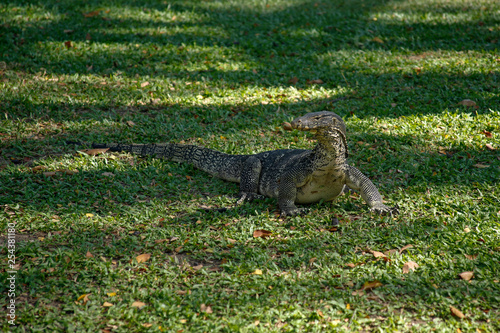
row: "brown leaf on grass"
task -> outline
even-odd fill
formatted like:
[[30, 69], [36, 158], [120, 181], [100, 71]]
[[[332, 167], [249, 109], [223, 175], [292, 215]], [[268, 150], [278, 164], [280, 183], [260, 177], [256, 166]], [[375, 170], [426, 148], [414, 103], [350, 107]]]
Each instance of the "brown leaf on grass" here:
[[484, 130], [480, 133], [482, 133], [484, 135], [488, 138], [492, 138], [492, 133], [488, 131]]
[[402, 247], [399, 251], [400, 254], [409, 248], [411, 248], [414, 246], [411, 244], [407, 244], [409, 245], [405, 245], [403, 248]]
[[356, 267], [356, 264], [352, 263], [348, 263], [347, 265], [346, 263], [346, 266], [352, 268]]
[[307, 83], [310, 84], [323, 84], [324, 82], [320, 79], [315, 79], [313, 80], [307, 80]]
[[376, 280], [374, 281], [368, 281], [363, 284], [362, 290], [368, 291], [375, 288], [379, 287], [383, 285], [380, 281]]
[[470, 255], [465, 254], [465, 257], [470, 260], [475, 260], [478, 256], [478, 254]]
[[476, 103], [473, 101], [469, 99], [465, 99], [460, 102], [457, 104], [469, 107], [473, 107], [476, 106]]
[[197, 271], [203, 268], [203, 266], [204, 265], [200, 264], [196, 266], [192, 266], [193, 269]]
[[90, 293], [88, 294], [83, 294], [77, 298], [77, 302], [82, 301], [83, 301], [83, 305], [84, 305], [88, 302], [89, 298], [89, 296], [92, 294]]
[[43, 175], [47, 177], [52, 177], [56, 175], [56, 172], [43, 172]]
[[46, 167], [44, 166], [38, 165], [40, 166], [36, 166], [32, 168], [32, 172], [35, 172], [33, 173], [40, 171], [44, 169], [46, 169]]
[[94, 256], [89, 252], [91, 251], [87, 251], [86, 255], [84, 255], [88, 258], [93, 258]]
[[297, 77], [292, 77], [292, 78], [288, 80], [288, 84], [293, 84], [293, 85], [297, 83], [299, 80]]
[[293, 130], [292, 129], [291, 124], [288, 122], [284, 122], [282, 126], [284, 130], [289, 131]]
[[384, 42], [381, 38], [377, 37], [375, 37], [371, 40], [374, 42], [376, 42], [380, 44], [384, 44]]
[[134, 122], [129, 120], [129, 121], [126, 122], [126, 124], [130, 127], [132, 127], [136, 125]]
[[373, 255], [376, 258], [387, 257], [384, 253], [377, 251], [370, 251]]
[[411, 261], [404, 263], [403, 269], [402, 269], [404, 274], [407, 274], [411, 271], [409, 270], [413, 271], [420, 266], [415, 262]]
[[472, 165], [476, 168], [488, 168], [489, 166], [490, 165], [480, 164], [482, 163], [479, 163]]
[[146, 254], [142, 254], [136, 257], [137, 262], [140, 263], [148, 261], [150, 259], [151, 255], [150, 253], [144, 253]]
[[146, 328], [149, 328], [153, 326], [153, 324], [149, 323], [143, 323], [142, 326]]
[[461, 319], [465, 318], [465, 315], [458, 309], [450, 305], [450, 310], [453, 316], [457, 317], [457, 318]]
[[204, 304], [201, 304], [200, 311], [205, 313], [209, 314], [213, 313], [213, 311], [211, 307], [211, 306], [208, 305], [208, 306]]
[[398, 253], [399, 251], [396, 249], [391, 249], [386, 251], [383, 253], [387, 256]]
[[108, 302], [104, 302], [102, 306], [105, 307], [109, 307], [113, 306], [113, 304]]
[[109, 148], [98, 148], [94, 149], [90, 149], [82, 150], [82, 152], [90, 156], [94, 156], [105, 153], [105, 152], [109, 150]]
[[272, 235], [272, 232], [266, 230], [258, 229], [253, 232], [253, 237], [256, 238], [264, 238], [268, 237]]
[[143, 82], [139, 85], [143, 88], [149, 85], [150, 83], [146, 81], [144, 82]]
[[488, 143], [488, 144], [485, 145], [485, 147], [489, 150], [493, 151], [497, 149], [496, 148], [492, 146], [492, 145]]
[[146, 306], [146, 304], [142, 302], [138, 301], [134, 301], [131, 306], [134, 307], [141, 308], [145, 306]]
[[463, 272], [459, 274], [459, 277], [464, 280], [466, 281], [470, 281], [473, 278], [474, 274], [472, 271], [465, 271], [467, 272]]
[[87, 18], [92, 17], [94, 17], [100, 14], [100, 12], [101, 11], [97, 10], [95, 11], [84, 13], [82, 15]]
[[67, 49], [72, 48], [70, 47], [74, 47], [73, 46], [71, 41], [65, 41], [64, 44]]

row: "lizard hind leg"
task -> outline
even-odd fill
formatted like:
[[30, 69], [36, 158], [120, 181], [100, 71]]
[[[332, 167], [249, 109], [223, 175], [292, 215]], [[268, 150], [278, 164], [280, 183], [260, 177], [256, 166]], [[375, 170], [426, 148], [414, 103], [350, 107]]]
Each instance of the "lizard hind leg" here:
[[240, 182], [240, 190], [238, 196], [237, 205], [241, 204], [246, 201], [251, 201], [256, 199], [264, 197], [258, 193], [258, 189], [262, 167], [261, 162], [256, 156], [251, 156], [243, 162], [243, 166], [241, 171]]

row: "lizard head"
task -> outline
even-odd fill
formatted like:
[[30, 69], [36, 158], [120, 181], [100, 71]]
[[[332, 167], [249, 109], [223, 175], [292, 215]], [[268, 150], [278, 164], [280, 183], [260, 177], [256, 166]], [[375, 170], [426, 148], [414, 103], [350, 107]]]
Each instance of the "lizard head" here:
[[290, 128], [304, 131], [308, 131], [315, 135], [318, 141], [327, 140], [333, 140], [344, 145], [346, 153], [345, 156], [347, 157], [346, 127], [342, 118], [334, 112], [323, 111], [310, 113], [293, 120], [290, 124]]
[[317, 112], [309, 113], [296, 119], [292, 121], [291, 126], [292, 129], [297, 129], [303, 131], [309, 131], [313, 133], [321, 131], [325, 131], [334, 130], [340, 131], [345, 135], [346, 128], [344, 122], [340, 116], [333, 112], [326, 111]]

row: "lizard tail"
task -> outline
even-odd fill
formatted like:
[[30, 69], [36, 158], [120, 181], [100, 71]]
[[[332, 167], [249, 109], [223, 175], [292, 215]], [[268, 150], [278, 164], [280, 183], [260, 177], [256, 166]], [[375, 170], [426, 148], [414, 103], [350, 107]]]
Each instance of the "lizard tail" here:
[[169, 143], [157, 144], [131, 144], [111, 143], [109, 144], [92, 144], [92, 148], [109, 148], [110, 151], [121, 151], [133, 153], [142, 156], [154, 156], [177, 162], [188, 163], [193, 164], [196, 168], [206, 172], [216, 177], [233, 182], [240, 182], [240, 176], [243, 164], [248, 156], [244, 155], [231, 155], [227, 154], [203, 147], [191, 145], [186, 145]]

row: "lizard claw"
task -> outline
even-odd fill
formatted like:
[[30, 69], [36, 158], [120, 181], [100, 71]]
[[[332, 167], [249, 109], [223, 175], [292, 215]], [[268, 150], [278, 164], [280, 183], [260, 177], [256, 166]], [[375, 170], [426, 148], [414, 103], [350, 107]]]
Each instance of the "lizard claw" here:
[[295, 216], [302, 215], [306, 214], [309, 210], [308, 208], [298, 208], [294, 207], [296, 208], [281, 209], [280, 215], [283, 217], [284, 217], [291, 216], [289, 217]]
[[256, 193], [250, 192], [240, 192], [238, 196], [238, 200], [236, 201], [236, 205], [240, 205], [244, 202], [249, 202], [254, 200], [264, 198], [264, 196]]
[[384, 215], [389, 214], [389, 215], [398, 214], [399, 212], [399, 210], [397, 206], [392, 208], [385, 205], [381, 203], [375, 203], [370, 209], [371, 211], [380, 215]]

